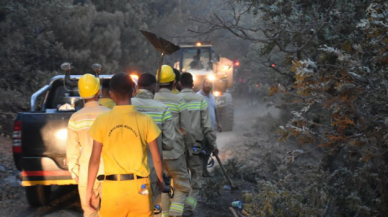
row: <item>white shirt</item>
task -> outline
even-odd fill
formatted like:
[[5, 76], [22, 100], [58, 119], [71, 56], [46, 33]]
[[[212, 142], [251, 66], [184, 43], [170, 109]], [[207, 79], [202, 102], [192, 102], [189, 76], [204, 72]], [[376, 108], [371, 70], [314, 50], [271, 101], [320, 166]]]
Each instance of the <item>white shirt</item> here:
[[215, 130], [215, 126], [216, 120], [215, 110], [217, 107], [215, 98], [213, 94], [211, 93], [208, 95], [201, 90], [196, 93], [199, 94], [203, 95], [208, 105], [210, 117], [212, 125], [213, 130]]

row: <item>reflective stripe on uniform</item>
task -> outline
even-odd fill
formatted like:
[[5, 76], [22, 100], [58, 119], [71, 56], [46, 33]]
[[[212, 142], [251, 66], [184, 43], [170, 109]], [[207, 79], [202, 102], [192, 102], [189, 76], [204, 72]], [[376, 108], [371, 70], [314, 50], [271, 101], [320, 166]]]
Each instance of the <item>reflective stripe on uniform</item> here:
[[173, 202], [172, 201], [170, 208], [170, 212], [173, 212], [178, 214], [182, 214], [184, 210], [184, 204]]
[[[175, 103], [167, 102], [169, 103], [165, 103], [165, 105], [167, 105], [170, 110], [175, 112], [179, 112], [180, 110], [179, 105]], [[161, 102], [163, 102], [162, 100]]]
[[93, 123], [94, 123], [94, 119], [81, 119], [83, 120], [73, 121], [75, 120], [70, 120], [68, 124], [68, 127], [73, 130], [77, 131], [90, 128]]
[[203, 100], [202, 100], [201, 104], [201, 108], [199, 109], [203, 110], [208, 107], [208, 105], [205, 99]]
[[183, 111], [183, 110], [187, 109], [187, 104], [185, 102], [181, 102], [179, 105], [179, 112]]
[[162, 211], [162, 217], [169, 217], [169, 210], [165, 211]]
[[201, 108], [201, 103], [199, 102], [191, 102], [187, 103], [187, 106], [188, 110], [200, 110]]
[[186, 200], [186, 204], [190, 205], [191, 207], [195, 208], [197, 204], [197, 200], [195, 198], [191, 197], [187, 197]]

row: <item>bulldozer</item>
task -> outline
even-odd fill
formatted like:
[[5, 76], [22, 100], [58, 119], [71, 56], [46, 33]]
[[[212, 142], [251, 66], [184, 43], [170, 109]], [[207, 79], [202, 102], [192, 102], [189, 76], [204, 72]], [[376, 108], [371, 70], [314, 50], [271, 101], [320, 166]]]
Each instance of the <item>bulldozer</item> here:
[[231, 92], [233, 89], [233, 75], [236, 69], [235, 69], [238, 63], [221, 56], [214, 51], [211, 43], [204, 43], [198, 42], [191, 44], [187, 43], [185, 44], [179, 44], [180, 49], [179, 52], [179, 60], [174, 64], [174, 68], [178, 69], [182, 72], [188, 72], [193, 75], [194, 85], [193, 90], [197, 92], [200, 90], [205, 79], [207, 79], [213, 83], [213, 94], [215, 97], [217, 104], [217, 111], [224, 131], [231, 131], [233, 127], [234, 116], [233, 103]]

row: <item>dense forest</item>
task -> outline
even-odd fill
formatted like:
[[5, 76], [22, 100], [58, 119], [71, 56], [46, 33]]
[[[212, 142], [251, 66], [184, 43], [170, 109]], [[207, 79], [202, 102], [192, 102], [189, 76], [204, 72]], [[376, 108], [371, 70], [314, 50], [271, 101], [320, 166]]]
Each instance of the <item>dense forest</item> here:
[[[74, 72], [80, 74], [91, 71], [90, 65], [96, 62], [103, 64], [103, 73], [109, 74], [124, 71], [155, 72], [159, 55], [140, 33], [140, 29], [151, 31], [175, 43], [200, 41], [212, 41], [216, 50], [230, 59], [239, 59], [241, 63], [240, 72], [247, 72], [247, 85], [266, 83], [270, 86], [265, 91], [273, 104], [291, 113], [289, 119], [276, 128], [281, 142], [291, 139], [297, 140], [301, 146], [311, 144], [324, 153], [317, 168], [308, 172], [309, 182], [301, 183], [294, 179], [285, 179], [278, 183], [268, 183], [260, 188], [272, 194], [257, 194], [257, 199], [266, 201], [254, 207], [250, 213], [260, 216], [386, 216], [388, 212], [388, 76], [388, 3], [383, 0], [368, 1], [364, 0], [230, 0], [226, 1], [162, 0], [143, 1], [105, 0], [33, 0], [29, 1], [13, 0], [2, 0], [0, 7], [0, 56], [1, 72], [0, 85], [2, 100], [0, 104], [0, 123], [3, 132], [10, 134], [13, 119], [17, 112], [29, 110], [29, 96], [46, 83], [52, 76], [62, 73], [59, 69], [61, 63], [66, 61], [73, 62]], [[167, 57], [165, 61], [171, 64], [174, 60]]]
[[[59, 66], [64, 62], [71, 62], [74, 68], [71, 73], [80, 74], [91, 72], [91, 65], [96, 62], [103, 66], [102, 73], [111, 74], [118, 72], [156, 72], [159, 54], [142, 35], [139, 30], [149, 30], [175, 43], [184, 42], [193, 43], [198, 40], [204, 40], [213, 42], [220, 52], [227, 53], [232, 59], [242, 55], [244, 48], [237, 44], [230, 42], [232, 34], [216, 33], [209, 35], [198, 36], [186, 30], [190, 28], [198, 30], [200, 25], [191, 20], [195, 17], [204, 17], [222, 1], [208, 3], [207, 1], [132, 1], [116, 0], [109, 1], [103, 0], [81, 1], [71, 0], [23, 1], [3, 0], [0, 7], [0, 29], [1, 39], [0, 62], [2, 66], [0, 84], [1, 92], [3, 100], [0, 105], [0, 124], [4, 133], [10, 134], [13, 120], [17, 112], [29, 110], [29, 99], [32, 93], [47, 83], [52, 76], [62, 73]], [[166, 59], [168, 63], [173, 64], [172, 60]]]

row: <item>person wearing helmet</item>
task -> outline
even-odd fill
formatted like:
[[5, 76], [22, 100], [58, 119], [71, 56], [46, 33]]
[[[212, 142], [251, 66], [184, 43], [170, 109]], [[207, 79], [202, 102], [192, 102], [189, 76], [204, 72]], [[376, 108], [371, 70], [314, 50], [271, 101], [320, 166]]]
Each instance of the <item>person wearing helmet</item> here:
[[[89, 74], [85, 74], [78, 80], [78, 86], [80, 97], [85, 100], [85, 104], [83, 108], [73, 114], [70, 118], [68, 125], [68, 132], [66, 148], [66, 152], [68, 167], [73, 179], [78, 183], [78, 189], [82, 208], [84, 212], [84, 216], [97, 216], [97, 211], [94, 211], [87, 208], [86, 201], [86, 190], [89, 159], [91, 155], [93, 143], [93, 139], [89, 137], [88, 132], [95, 119], [101, 114], [110, 110], [110, 109], [100, 105], [98, 101], [100, 90], [100, 80], [93, 75]], [[95, 206], [99, 205], [99, 195], [100, 182], [96, 182], [93, 188], [94, 192], [93, 201]], [[102, 162], [98, 174], [104, 174]]]
[[102, 98], [100, 98], [98, 102], [102, 105], [108, 108], [112, 109], [115, 105], [115, 104], [110, 95], [110, 80], [106, 79], [105, 79], [103, 80], [102, 81], [102, 89], [101, 87]]
[[[134, 83], [129, 75], [124, 73], [117, 73], [111, 79], [110, 86], [112, 99], [115, 101], [116, 105], [112, 110], [101, 115], [96, 119], [90, 129], [89, 134], [93, 139], [93, 148], [89, 163], [87, 190], [86, 200], [91, 202], [93, 198], [93, 187], [100, 163], [101, 154], [104, 162], [104, 175], [97, 178], [103, 181], [101, 207], [98, 216], [105, 217], [127, 216], [146, 217], [153, 216], [152, 199], [152, 194], [149, 177], [150, 173], [149, 166], [147, 160], [147, 151], [150, 150], [157, 177], [157, 184], [160, 190], [164, 189], [162, 170], [162, 160], [158, 148], [157, 139], [160, 134], [160, 130], [149, 115], [137, 112], [131, 102], [131, 98], [135, 92]], [[97, 209], [92, 203], [88, 203], [90, 209]]]
[[[202, 157], [200, 156], [202, 148], [202, 144], [205, 139], [211, 146], [216, 147], [216, 138], [215, 133], [213, 130], [208, 108], [208, 104], [203, 96], [195, 93], [192, 89], [194, 85], [193, 78], [190, 73], [182, 73], [180, 83], [181, 92], [178, 95], [182, 97], [186, 103], [187, 107], [190, 112], [191, 122], [191, 127], [196, 143], [193, 149], [193, 155], [186, 155], [187, 159], [188, 167], [191, 173], [191, 183], [192, 189], [189, 196], [186, 200], [184, 212], [184, 216], [192, 216], [197, 204], [197, 200], [199, 199], [199, 193], [202, 186]], [[218, 153], [212, 152], [216, 155]]]
[[[130, 101], [137, 111], [150, 115], [159, 128], [162, 132], [158, 138], [158, 147], [160, 153], [170, 151], [174, 148], [175, 144], [175, 130], [174, 125], [170, 111], [166, 105], [160, 102], [153, 99], [155, 94], [156, 80], [155, 76], [149, 73], [145, 73], [139, 76], [137, 90], [134, 98]], [[148, 162], [150, 169], [150, 176], [154, 199], [154, 204], [161, 206], [161, 201], [160, 194], [157, 190], [156, 181], [157, 179], [150, 152], [148, 152]], [[156, 209], [159, 207], [155, 207], [156, 213], [161, 211]]]
[[190, 184], [185, 155], [187, 151], [191, 152], [192, 147], [195, 142], [191, 134], [190, 120], [190, 116], [186, 105], [181, 97], [171, 92], [175, 84], [175, 75], [172, 68], [167, 65], [163, 65], [157, 79], [159, 80], [160, 86], [160, 90], [155, 95], [154, 99], [163, 103], [168, 106], [172, 115], [176, 133], [175, 142], [175, 147], [170, 151], [163, 151], [164, 163], [164, 173], [168, 176], [172, 178], [175, 190], [174, 197], [171, 202], [168, 194], [162, 192], [162, 209], [163, 216], [182, 216], [184, 209], [184, 205], [186, 198], [190, 192], [191, 188]]

